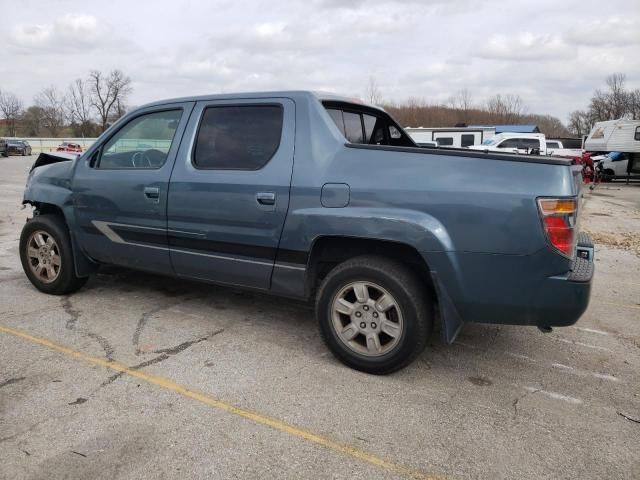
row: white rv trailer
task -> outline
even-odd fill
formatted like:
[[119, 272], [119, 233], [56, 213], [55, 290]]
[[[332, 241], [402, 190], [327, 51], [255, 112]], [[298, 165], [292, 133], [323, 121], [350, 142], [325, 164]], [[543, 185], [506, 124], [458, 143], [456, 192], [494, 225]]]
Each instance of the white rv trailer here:
[[439, 147], [461, 148], [481, 144], [486, 140], [492, 138], [496, 133], [495, 127], [446, 127], [438, 128], [416, 127], [408, 127], [404, 129], [418, 145], [436, 141]]
[[617, 120], [596, 122], [584, 144], [584, 149], [591, 152], [623, 152], [627, 153], [640, 152], [640, 120], [632, 120], [621, 119]]
[[596, 122], [584, 143], [584, 149], [590, 152], [603, 153], [607, 154], [618, 151], [619, 155], [607, 155], [600, 160], [601, 166], [605, 174], [612, 178], [627, 178], [627, 182], [631, 178], [631, 174], [640, 174], [640, 120], [619, 119], [608, 121]]

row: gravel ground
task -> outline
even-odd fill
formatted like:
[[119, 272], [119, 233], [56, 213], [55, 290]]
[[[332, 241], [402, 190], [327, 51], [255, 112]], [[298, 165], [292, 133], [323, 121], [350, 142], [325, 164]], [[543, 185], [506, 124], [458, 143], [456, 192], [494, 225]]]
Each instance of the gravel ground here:
[[27, 214], [19, 206], [30, 158], [0, 158], [0, 479], [33, 478], [123, 479], [144, 478], [363, 478], [535, 479], [640, 478], [640, 256], [637, 243], [640, 230], [640, 185], [609, 184], [586, 194], [582, 225], [598, 241], [596, 271], [591, 306], [577, 325], [543, 334], [534, 328], [486, 325], [466, 325], [454, 346], [444, 345], [437, 335], [416, 362], [401, 372], [385, 377], [369, 376], [343, 367], [326, 350], [318, 336], [312, 312], [306, 305], [228, 289], [105, 267], [80, 292], [64, 298], [40, 294], [30, 285], [19, 266], [17, 239]]

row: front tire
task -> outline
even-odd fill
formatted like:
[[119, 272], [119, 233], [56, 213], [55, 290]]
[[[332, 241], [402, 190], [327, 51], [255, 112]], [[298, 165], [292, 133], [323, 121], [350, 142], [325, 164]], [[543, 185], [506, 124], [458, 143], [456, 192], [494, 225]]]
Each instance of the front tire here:
[[75, 271], [70, 236], [66, 225], [59, 215], [39, 215], [28, 221], [23, 228], [20, 239], [20, 254], [23, 270], [33, 285], [42, 292], [55, 295], [62, 295], [74, 292], [83, 286], [87, 282], [88, 277], [77, 277]]
[[333, 269], [323, 280], [316, 299], [316, 313], [322, 337], [328, 347], [337, 358], [349, 367], [372, 374], [387, 374], [398, 370], [409, 364], [425, 347], [432, 329], [432, 303], [425, 287], [411, 270], [399, 262], [376, 256], [362, 256], [345, 261]]

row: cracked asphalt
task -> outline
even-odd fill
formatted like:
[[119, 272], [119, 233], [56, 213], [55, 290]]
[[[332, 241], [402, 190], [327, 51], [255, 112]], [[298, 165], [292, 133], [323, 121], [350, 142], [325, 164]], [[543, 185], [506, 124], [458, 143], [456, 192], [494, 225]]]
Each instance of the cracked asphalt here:
[[[22, 272], [18, 256], [18, 236], [28, 212], [19, 208], [28, 167], [35, 158], [0, 157], [0, 479], [266, 478], [359, 478], [540, 479], [640, 478], [640, 255], [630, 241], [598, 245], [595, 280], [590, 308], [575, 326], [544, 334], [533, 328], [467, 324], [454, 345], [443, 345], [437, 331], [425, 352], [407, 369], [386, 377], [369, 376], [343, 367], [328, 352], [318, 336], [312, 310], [304, 304], [106, 266], [76, 294], [62, 298], [36, 292]], [[606, 239], [619, 235], [637, 240], [640, 233], [640, 185], [608, 184], [587, 193], [581, 227]]]

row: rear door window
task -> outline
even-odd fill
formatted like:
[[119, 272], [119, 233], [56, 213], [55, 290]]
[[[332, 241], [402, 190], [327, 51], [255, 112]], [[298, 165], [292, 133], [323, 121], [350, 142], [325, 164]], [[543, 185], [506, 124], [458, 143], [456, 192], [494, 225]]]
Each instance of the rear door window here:
[[197, 169], [258, 170], [268, 163], [279, 148], [283, 123], [283, 108], [279, 105], [231, 105], [210, 107], [205, 109], [198, 132], [193, 157], [193, 164]]
[[344, 111], [343, 115], [345, 127], [345, 136], [349, 142], [359, 144], [364, 143], [364, 139], [361, 115], [357, 113], [349, 112]]

